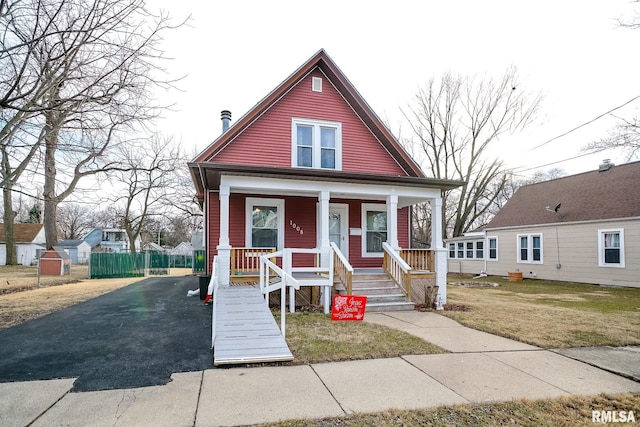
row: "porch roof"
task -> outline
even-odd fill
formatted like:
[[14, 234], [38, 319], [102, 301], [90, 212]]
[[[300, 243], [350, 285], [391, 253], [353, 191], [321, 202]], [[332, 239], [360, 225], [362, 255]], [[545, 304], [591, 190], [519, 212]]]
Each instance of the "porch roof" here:
[[249, 165], [225, 164], [204, 162], [200, 163], [188, 163], [193, 180], [196, 185], [199, 200], [202, 204], [204, 190], [219, 190], [221, 176], [228, 174], [260, 178], [273, 178], [302, 181], [321, 181], [375, 185], [399, 185], [410, 187], [449, 190], [456, 188], [464, 184], [464, 181], [408, 176], [397, 176], [334, 171], [329, 174], [325, 171], [314, 169], [296, 169]]

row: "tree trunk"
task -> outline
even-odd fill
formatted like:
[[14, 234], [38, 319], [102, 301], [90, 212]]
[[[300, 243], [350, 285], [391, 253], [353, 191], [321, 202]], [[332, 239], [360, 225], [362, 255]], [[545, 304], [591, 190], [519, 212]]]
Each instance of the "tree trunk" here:
[[59, 127], [58, 119], [59, 113], [51, 110], [45, 112], [46, 124], [46, 129], [44, 138], [45, 142], [45, 174], [43, 194], [44, 202], [44, 224], [46, 243], [46, 247], [49, 248], [58, 244], [58, 240], [56, 222], [58, 201], [56, 197], [56, 191], [55, 187], [56, 179], [56, 162], [55, 155], [57, 147]]
[[6, 181], [3, 190], [3, 200], [4, 212], [3, 216], [5, 236], [6, 260], [5, 265], [17, 265], [17, 250], [13, 227], [14, 221], [14, 216], [12, 204], [12, 187], [9, 181]]

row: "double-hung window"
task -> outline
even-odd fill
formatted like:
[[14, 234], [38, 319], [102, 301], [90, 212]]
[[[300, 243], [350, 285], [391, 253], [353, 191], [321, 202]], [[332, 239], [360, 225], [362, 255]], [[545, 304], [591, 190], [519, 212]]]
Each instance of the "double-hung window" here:
[[598, 230], [598, 242], [599, 262], [599, 266], [604, 267], [625, 267], [624, 250], [624, 229], [604, 229], [602, 230]]
[[284, 239], [284, 200], [280, 199], [258, 198], [246, 198], [246, 246], [256, 248], [275, 248], [279, 250], [283, 247]]
[[294, 118], [292, 121], [292, 167], [311, 168], [318, 169], [341, 170], [341, 163], [342, 159], [341, 152], [341, 123]]
[[488, 237], [489, 254], [488, 259], [491, 260], [497, 260], [498, 258], [498, 241], [497, 237]]
[[387, 216], [386, 205], [368, 204], [362, 204], [362, 211], [363, 236], [362, 257], [375, 257], [382, 256], [383, 250], [382, 244], [387, 241]]
[[518, 263], [543, 263], [542, 234], [526, 234], [517, 236], [518, 252]]

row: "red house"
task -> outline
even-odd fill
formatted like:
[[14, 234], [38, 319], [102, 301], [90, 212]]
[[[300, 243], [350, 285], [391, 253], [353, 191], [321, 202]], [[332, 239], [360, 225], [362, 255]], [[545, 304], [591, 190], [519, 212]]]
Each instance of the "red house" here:
[[[446, 301], [446, 280], [447, 254], [442, 241], [441, 191], [459, 186], [460, 182], [429, 178], [401, 146], [324, 50], [320, 50], [230, 127], [230, 112], [222, 111], [223, 133], [188, 165], [205, 215], [205, 242], [209, 271], [216, 254], [219, 284], [224, 285], [258, 268], [248, 260], [267, 248], [279, 251], [289, 248], [316, 248], [317, 258], [307, 254], [294, 255], [290, 268], [300, 265], [332, 266], [349, 293], [351, 289], [351, 271], [361, 268], [385, 268], [411, 299], [410, 276], [418, 271], [435, 277], [441, 301]], [[428, 250], [411, 250], [411, 205], [428, 201], [433, 208], [432, 247]]]

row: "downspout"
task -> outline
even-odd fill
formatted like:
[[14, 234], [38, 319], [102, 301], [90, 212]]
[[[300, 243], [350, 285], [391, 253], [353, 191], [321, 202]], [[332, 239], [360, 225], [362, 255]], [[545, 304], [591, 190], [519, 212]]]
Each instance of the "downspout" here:
[[203, 170], [200, 164], [198, 164], [198, 168], [200, 173], [201, 182], [203, 190], [203, 205], [204, 227], [204, 237], [203, 241], [205, 248], [205, 274], [210, 274], [209, 257], [208, 259], [209, 251], [209, 230], [208, 211], [208, 193], [206, 189], [204, 178]]

